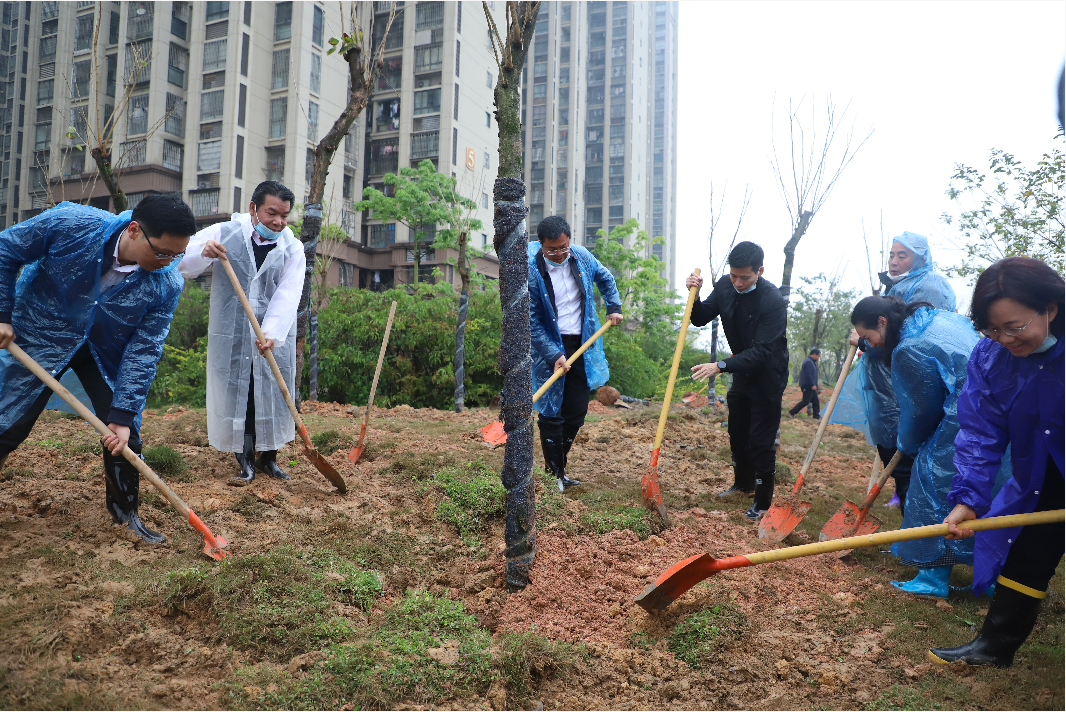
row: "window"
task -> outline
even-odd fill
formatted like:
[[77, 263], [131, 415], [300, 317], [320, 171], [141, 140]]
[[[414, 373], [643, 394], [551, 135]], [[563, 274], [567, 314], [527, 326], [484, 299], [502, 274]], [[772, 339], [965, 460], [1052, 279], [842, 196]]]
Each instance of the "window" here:
[[541, 98], [545, 98], [547, 91], [547, 84], [541, 84], [539, 85], [535, 85], [533, 89], [533, 99]]
[[307, 147], [306, 151], [305, 162], [305, 183], [310, 184], [313, 176], [315, 161], [315, 157], [313, 149]]
[[370, 242], [369, 247], [374, 248], [382, 248], [395, 243], [395, 223], [379, 225], [370, 225]]
[[458, 77], [460, 74], [460, 66], [461, 48], [461, 44], [459, 40], [456, 40], [455, 70], [455, 75]]
[[251, 25], [252, 3], [250, 0], [246, 0], [244, 3], [244, 16], [243, 20], [244, 24], [249, 26]]
[[243, 127], [245, 126], [246, 117], [247, 95], [247, 89], [246, 85], [242, 84], [239, 87], [238, 114], [238, 126]]
[[439, 155], [439, 131], [425, 131], [411, 134], [411, 159], [420, 159], [432, 157]]
[[308, 131], [307, 138], [314, 142], [317, 142], [319, 117], [319, 107], [317, 103], [309, 100], [308, 111]]
[[398, 157], [399, 151], [398, 138], [388, 138], [370, 142], [370, 174], [377, 175], [391, 172], [395, 173], [398, 166]]
[[432, 44], [420, 45], [415, 47], [415, 73], [442, 69], [443, 62], [443, 44], [438, 42]]
[[287, 97], [283, 97], [273, 98], [270, 103], [269, 126], [269, 136], [271, 139], [284, 137], [286, 133], [287, 111]]
[[228, 18], [229, 14], [229, 2], [222, 2], [208, 1], [206, 4], [206, 22]]
[[458, 135], [458, 131], [457, 128], [453, 128], [452, 141], [452, 164], [457, 166]]
[[220, 170], [221, 158], [221, 140], [215, 140], [198, 143], [198, 150], [197, 171], [202, 172], [212, 172]]
[[90, 12], [89, 14], [81, 15], [76, 18], [75, 35], [75, 52], [90, 49], [91, 43], [93, 32], [93, 23], [94, 15]]
[[488, 127], [491, 125], [491, 113], [487, 111], [485, 113], [485, 126]]
[[[241, 212], [242, 207], [241, 203], [242, 193], [241, 188], [235, 185], [233, 195], [233, 212], [236, 213]], [[250, 5], [250, 2], [245, 4]]]
[[183, 89], [186, 88], [186, 74], [188, 66], [189, 56], [188, 50], [172, 42], [169, 47], [168, 68], [168, 82]]
[[393, 98], [379, 103], [377, 103], [376, 122], [377, 132], [389, 131], [394, 131], [399, 129], [400, 114], [400, 98]]
[[205, 91], [224, 87], [225, 81], [225, 72], [212, 72], [214, 73], [204, 74], [202, 78], [202, 91]]
[[453, 117], [457, 121], [459, 117], [459, 86], [457, 82], [454, 86]]
[[119, 41], [119, 36], [120, 16], [118, 12], [112, 11], [110, 15], [109, 34], [108, 45], [116, 45]]
[[218, 210], [219, 194], [220, 192], [218, 188], [214, 189], [190, 191], [190, 206], [195, 216], [203, 216], [217, 214]]
[[440, 103], [441, 93], [440, 88], [426, 91], [415, 92], [414, 97], [415, 104], [413, 114], [418, 115], [433, 113], [438, 113], [440, 110]]
[[184, 149], [183, 145], [169, 140], [164, 140], [163, 145], [163, 158], [162, 163], [163, 167], [180, 172], [182, 171], [183, 165], [183, 157]]
[[342, 197], [345, 199], [352, 199], [352, 182], [353, 176], [345, 173], [342, 180]]
[[123, 165], [130, 166], [137, 166], [146, 164], [147, 152], [147, 141], [143, 139], [140, 140], [128, 141], [121, 144], [121, 157], [119, 162]]
[[320, 47], [323, 46], [324, 22], [324, 13], [322, 9], [316, 5], [313, 9], [312, 42]]
[[[250, 49], [250, 36], [247, 34], [243, 34], [241, 54], [241, 64], [240, 71], [241, 75], [247, 77], [248, 75], [248, 69]], [[250, 5], [250, 2], [245, 4]]]
[[321, 89], [321, 73], [322, 59], [321, 55], [312, 53], [311, 59], [310, 78], [310, 84], [309, 89], [311, 93], [319, 94]]
[[456, 29], [457, 33], [461, 33], [462, 15], [462, 2], [456, 3], [457, 15], [457, 24]]
[[127, 133], [131, 135], [146, 134], [148, 129], [148, 120], [149, 98], [148, 94], [130, 96], [128, 111], [128, 124]]
[[208, 121], [221, 119], [223, 115], [224, 103], [224, 90], [217, 90], [201, 94], [200, 121]]
[[53, 35], [48, 37], [44, 37], [39, 40], [39, 54], [38, 59], [39, 63], [50, 62], [54, 61], [56, 56], [57, 36]]
[[37, 86], [37, 105], [39, 106], [48, 105], [52, 103], [54, 95], [54, 79], [50, 79], [48, 80], [40, 81]]
[[86, 60], [74, 63], [71, 77], [72, 81], [71, 94], [71, 98], [83, 98], [88, 96], [90, 87], [91, 67], [91, 60]]
[[487, 210], [490, 206], [490, 201], [488, 193], [483, 192], [482, 199], [482, 208]]
[[204, 47], [203, 62], [203, 72], [224, 69], [226, 65], [227, 39], [223, 39], [205, 43]]
[[225, 37], [228, 33], [228, 27], [229, 25], [228, 20], [207, 25], [205, 29], [205, 40], [213, 40]]
[[178, 96], [168, 92], [166, 95], [166, 108], [167, 114], [164, 125], [164, 132], [177, 136], [184, 136], [184, 128], [185, 100]]
[[484, 152], [483, 161], [484, 166], [487, 170], [491, 167], [490, 160], [490, 153], [486, 151]]
[[535, 62], [534, 67], [534, 77], [546, 77], [547, 73], [547, 62]]
[[268, 180], [283, 180], [284, 176], [285, 160], [285, 146], [275, 146], [266, 148], [266, 171]]
[[289, 81], [290, 50], [287, 48], [273, 51], [272, 60], [272, 74], [271, 89], [276, 90], [288, 87]]
[[36, 125], [35, 130], [34, 150], [48, 150], [50, 145], [51, 131], [52, 125], [50, 122]]
[[416, 30], [420, 30], [443, 26], [444, 2], [419, 2], [416, 6]]
[[393, 57], [386, 57], [381, 72], [379, 76], [377, 88], [380, 90], [392, 90], [401, 88], [402, 66], [402, 55], [398, 55]]
[[[237, 134], [236, 139], [236, 150], [234, 174], [235, 178], [243, 178], [243, 164], [245, 141], [243, 136]], [[235, 211], [239, 210], [235, 207]]]
[[274, 41], [279, 41], [291, 39], [292, 8], [293, 4], [290, 0], [289, 2], [278, 2], [275, 6]]
[[188, 34], [187, 30], [190, 17], [190, 3], [175, 0], [172, 4], [172, 10], [171, 33], [176, 36], [184, 40], [188, 39]]
[[152, 33], [154, 21], [154, 2], [129, 2], [127, 16], [127, 40], [138, 40], [152, 37]]

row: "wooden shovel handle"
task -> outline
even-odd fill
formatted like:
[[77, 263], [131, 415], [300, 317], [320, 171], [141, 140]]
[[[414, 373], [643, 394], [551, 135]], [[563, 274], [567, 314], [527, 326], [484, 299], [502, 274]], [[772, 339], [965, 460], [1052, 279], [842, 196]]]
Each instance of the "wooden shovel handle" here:
[[[104, 437], [114, 434], [95, 414], [17, 345], [13, 342], [6, 347], [11, 354], [69, 405]], [[126, 445], [121, 453], [179, 512], [182, 518], [188, 520], [190, 516], [190, 509], [154, 472], [142, 459]]]
[[[654, 442], [653, 450], [657, 450], [661, 444], [668, 416], [678, 369], [696, 296], [699, 289], [693, 285], [690, 290], [683, 316], [673, 357], [668, 382]], [[701, 270], [697, 267], [693, 273], [700, 277]]]
[[876, 499], [881, 490], [900, 461], [903, 455], [902, 451], [897, 450], [883, 470], [875, 485], [868, 493], [866, 499], [863, 504], [863, 509], [868, 509]]
[[[397, 302], [393, 300], [390, 310], [382, 343], [380, 349], [378, 359], [370, 393], [368, 405], [364, 416], [363, 427], [364, 433], [369, 421], [370, 410], [373, 404], [387, 346], [397, 306]], [[362, 442], [362, 432], [359, 440]]]
[[[313, 449], [313, 445], [287, 386], [271, 350], [262, 353], [267, 358], [280, 390], [284, 397], [302, 439], [307, 448]], [[265, 343], [266, 338], [262, 331], [258, 321], [241, 285], [226, 255], [219, 256], [219, 261], [223, 266], [260, 343]], [[249, 393], [249, 397], [254, 397], [254, 394]]]
[[[577, 349], [571, 357], [566, 360], [567, 366], [571, 365], [606, 332], [606, 331], [612, 324], [609, 320], [584, 343]], [[539, 398], [567, 371], [563, 368], [558, 368], [534, 394], [532, 398], [532, 403], [536, 403]]]
[[858, 346], [852, 345], [840, 373], [831, 398], [821, 417], [814, 441], [802, 466], [792, 493], [797, 493], [802, 486], [803, 482], [816, 453], [822, 437], [828, 424], [843, 384], [849, 372], [853, 360]]

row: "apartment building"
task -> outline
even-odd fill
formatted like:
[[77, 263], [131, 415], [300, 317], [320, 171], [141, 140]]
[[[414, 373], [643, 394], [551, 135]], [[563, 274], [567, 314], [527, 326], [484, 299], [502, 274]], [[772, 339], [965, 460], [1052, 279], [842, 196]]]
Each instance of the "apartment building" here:
[[529, 187], [530, 223], [533, 227], [547, 214], [561, 214], [571, 223], [575, 242], [593, 245], [598, 230], [616, 227], [633, 217], [654, 237], [663, 237], [666, 244], [649, 246], [648, 253], [663, 260], [663, 273], [674, 288], [675, 214], [677, 43], [677, 2], [625, 2], [617, 0], [610, 2], [543, 2], [523, 77], [522, 98], [525, 154], [525, 179]]

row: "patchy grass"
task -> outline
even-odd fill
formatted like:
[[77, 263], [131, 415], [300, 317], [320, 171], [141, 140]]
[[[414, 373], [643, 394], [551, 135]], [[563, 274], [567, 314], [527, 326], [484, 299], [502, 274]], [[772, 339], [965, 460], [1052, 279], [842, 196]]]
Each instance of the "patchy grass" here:
[[497, 665], [506, 685], [510, 706], [515, 707], [527, 701], [539, 682], [561, 675], [567, 675], [575, 669], [578, 661], [589, 656], [583, 645], [576, 646], [550, 640], [532, 630], [522, 633], [501, 635], [498, 641], [496, 659]]
[[158, 473], [172, 478], [176, 481], [187, 481], [181, 477], [189, 469], [182, 455], [171, 447], [166, 445], [162, 445], [144, 449], [143, 456], [146, 464]]
[[588, 511], [582, 517], [582, 522], [586, 529], [596, 533], [602, 534], [612, 530], [629, 530], [634, 532], [639, 538], [644, 539], [663, 530], [663, 524], [660, 518], [642, 506], [629, 504], [618, 504], [601, 509]]
[[448, 468], [437, 473], [432, 481], [442, 498], [436, 507], [435, 519], [454, 526], [462, 538], [469, 543], [476, 540], [484, 531], [489, 520], [503, 516], [505, 493], [498, 474], [488, 469], [482, 461], [478, 460], [463, 467]]
[[701, 667], [710, 662], [725, 645], [739, 637], [748, 627], [745, 616], [732, 604], [721, 603], [692, 613], [681, 619], [667, 637], [668, 649], [678, 658], [694, 668]]
[[324, 456], [328, 456], [339, 450], [350, 448], [356, 443], [350, 435], [331, 429], [315, 433], [312, 437], [312, 441], [316, 449]]
[[393, 475], [399, 480], [412, 480], [418, 482], [429, 479], [436, 473], [446, 468], [455, 466], [459, 464], [455, 456], [450, 453], [420, 452], [413, 450], [404, 450], [393, 457], [385, 472]]

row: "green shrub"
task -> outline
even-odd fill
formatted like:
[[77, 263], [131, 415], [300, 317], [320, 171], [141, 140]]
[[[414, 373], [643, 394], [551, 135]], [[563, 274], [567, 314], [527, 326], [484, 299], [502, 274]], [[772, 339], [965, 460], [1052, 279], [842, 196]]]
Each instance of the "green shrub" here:
[[607, 359], [610, 372], [608, 384], [618, 389], [622, 394], [638, 398], [654, 397], [659, 380], [660, 366], [645, 354], [638, 337], [620, 328], [611, 328], [603, 337], [605, 355]]
[[171, 447], [165, 445], [161, 445], [144, 449], [142, 454], [146, 464], [159, 474], [171, 476], [177, 476], [183, 474], [188, 468], [182, 455]]
[[163, 356], [158, 365], [155, 379], [149, 391], [149, 403], [152, 407], [172, 403], [179, 403], [202, 408], [206, 405], [206, 379], [207, 365], [206, 338], [204, 336], [196, 349], [184, 349], [165, 344]]

